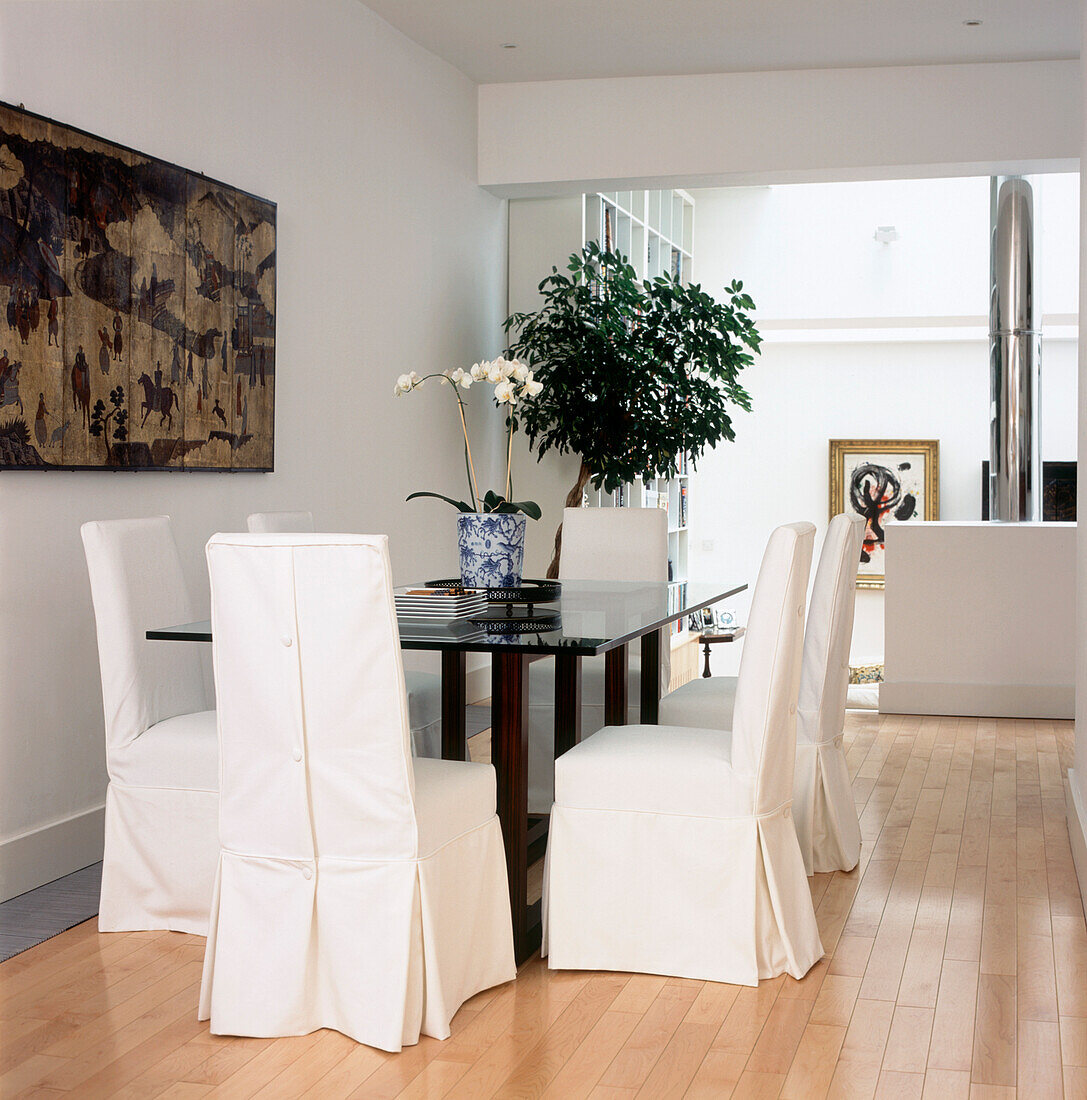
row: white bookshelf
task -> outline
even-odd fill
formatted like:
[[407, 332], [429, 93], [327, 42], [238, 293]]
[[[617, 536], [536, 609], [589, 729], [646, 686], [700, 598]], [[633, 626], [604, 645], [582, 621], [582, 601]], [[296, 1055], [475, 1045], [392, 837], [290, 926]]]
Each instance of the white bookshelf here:
[[693, 270], [692, 250], [694, 203], [688, 192], [679, 190], [593, 192], [583, 196], [583, 219], [582, 242], [594, 241], [628, 257], [639, 278], [653, 278], [668, 272], [678, 275], [684, 285], [690, 283]]

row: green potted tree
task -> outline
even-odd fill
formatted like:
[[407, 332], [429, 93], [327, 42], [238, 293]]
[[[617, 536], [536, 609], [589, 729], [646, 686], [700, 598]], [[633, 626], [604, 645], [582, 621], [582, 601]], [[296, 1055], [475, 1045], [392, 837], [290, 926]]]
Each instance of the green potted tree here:
[[[538, 286], [544, 302], [536, 312], [512, 314], [504, 323], [510, 345], [507, 354], [527, 362], [544, 388], [539, 398], [521, 410], [520, 420], [538, 459], [550, 450], [581, 457], [580, 472], [566, 499], [566, 507], [578, 507], [587, 483], [610, 492], [638, 477], [675, 476], [684, 452], [693, 466], [708, 447], [734, 439], [732, 409], [751, 410], [751, 399], [738, 377], [759, 351], [761, 338], [748, 312], [755, 305], [738, 280], [730, 284], [723, 299], [715, 299], [696, 284], [684, 286], [668, 274], [640, 281], [626, 257], [591, 242], [570, 257], [566, 275], [555, 268]], [[548, 576], [556, 577], [562, 542], [560, 523]]]

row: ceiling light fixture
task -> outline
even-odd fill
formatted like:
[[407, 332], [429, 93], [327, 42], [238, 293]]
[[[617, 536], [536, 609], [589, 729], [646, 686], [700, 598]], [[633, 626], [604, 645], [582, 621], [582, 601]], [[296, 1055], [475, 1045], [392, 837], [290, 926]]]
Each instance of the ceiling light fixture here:
[[507, 50], [512, 50], [517, 48], [517, 43], [503, 43], [500, 48]]
[[982, 20], [978, 19], [968, 19], [963, 21], [963, 25], [967, 27], [977, 27], [982, 25]]

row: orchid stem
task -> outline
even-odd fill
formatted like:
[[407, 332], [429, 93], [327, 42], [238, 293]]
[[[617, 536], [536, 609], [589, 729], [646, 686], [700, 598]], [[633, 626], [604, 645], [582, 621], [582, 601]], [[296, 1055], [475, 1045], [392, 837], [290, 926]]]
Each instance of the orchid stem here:
[[511, 472], [512, 450], [513, 423], [512, 417], [508, 419], [508, 438], [507, 461], [507, 473], [505, 493], [505, 500], [509, 500], [511, 489]]
[[[469, 469], [470, 490], [472, 494], [473, 506], [479, 502], [478, 487], [469, 442], [463, 403], [453, 384], [462, 426]], [[478, 507], [474, 507], [473, 511], [478, 511]]]

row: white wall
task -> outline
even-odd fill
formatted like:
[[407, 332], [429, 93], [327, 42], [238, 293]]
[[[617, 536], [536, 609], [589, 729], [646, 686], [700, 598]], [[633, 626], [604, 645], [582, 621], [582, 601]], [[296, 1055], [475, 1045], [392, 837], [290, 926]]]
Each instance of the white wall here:
[[1078, 525], [1069, 523], [973, 523], [891, 524], [887, 529], [886, 654], [885, 679], [878, 696], [882, 713], [1069, 719], [1073, 717], [1075, 696], [1074, 607], [1068, 596], [1076, 587], [1075, 544]]
[[[1076, 728], [1074, 769], [1068, 775], [1068, 828], [1082, 896], [1087, 899], [1087, 522], [1078, 524], [1077, 549], [1076, 635]], [[1079, 412], [1078, 460], [1080, 469], [1087, 469], [1087, 233], [1080, 238], [1080, 295]], [[1083, 158], [1081, 162], [1081, 224], [1087, 224], [1087, 186], [1083, 186], [1085, 171], [1082, 166], [1087, 163], [1087, 112], [1080, 135]], [[1081, 95], [1087, 100], [1087, 66], [1081, 74]], [[1087, 56], [1087, 20], [1085, 16], [1082, 56]], [[1078, 499], [1087, 501], [1087, 486]], [[1087, 3], [1082, 7], [1087, 16]]]
[[[553, 266], [565, 273], [569, 255], [580, 250], [583, 239], [583, 198], [578, 195], [513, 201], [509, 204], [508, 313], [531, 312], [539, 308], [542, 300], [536, 288]], [[560, 456], [551, 450], [540, 462], [529, 448], [526, 436], [521, 432], [515, 437], [513, 450], [514, 478], [517, 499], [534, 499], [544, 511], [539, 521], [527, 523], [524, 570], [527, 577], [543, 577], [552, 559], [556, 529], [561, 521], [564, 500], [578, 478], [581, 458], [571, 455]]]
[[[458, 428], [445, 402], [431, 389], [394, 401], [392, 383], [402, 369], [438, 370], [498, 352], [505, 297], [505, 203], [476, 186], [476, 89], [469, 80], [396, 32], [356, 1], [88, 3], [7, 3], [0, 6], [0, 98], [251, 190], [278, 202], [278, 268], [276, 472], [269, 474], [0, 473], [0, 849], [6, 871], [33, 865], [40, 882], [72, 869], [64, 860], [84, 857], [105, 786], [101, 701], [89, 590], [78, 530], [84, 519], [170, 513], [190, 583], [202, 606], [207, 602], [202, 545], [214, 530], [237, 530], [250, 510], [310, 508], [324, 528], [389, 532], [397, 581], [456, 570], [454, 512], [437, 502], [403, 503], [415, 488], [459, 493]], [[91, 830], [70, 829], [34, 832], [73, 817]]]
[[1079, 61], [1030, 62], [742, 73], [496, 84], [480, 86], [479, 178], [482, 184], [509, 196], [575, 190], [585, 181], [623, 181], [623, 186], [711, 186], [724, 183], [893, 178], [909, 175], [983, 174], [1029, 163], [1068, 170], [1079, 155]]
[[[988, 176], [695, 190], [695, 279], [714, 292], [736, 275], [755, 298], [760, 321], [778, 329], [808, 319], [824, 324], [836, 320], [925, 325], [988, 326], [990, 180]], [[1040, 230], [1038, 283], [1047, 317], [1076, 313], [1078, 306], [1078, 175], [1063, 173], [1033, 177]], [[891, 244], [873, 240], [879, 225], [895, 225], [900, 238]]]
[[[768, 532], [778, 523], [805, 518], [824, 530], [828, 517], [828, 439], [935, 438], [940, 441], [940, 519], [980, 519], [981, 461], [988, 456], [988, 179], [964, 179], [779, 186], [695, 191], [695, 278], [712, 293], [739, 276], [759, 307], [756, 315], [767, 339], [762, 354], [742, 378], [753, 399], [753, 411], [735, 416], [737, 440], [706, 456], [691, 477], [690, 572], [698, 580], [726, 574], [754, 578]], [[1062, 175], [1039, 179], [1041, 290], [1044, 315], [1054, 321], [1043, 347], [1043, 458], [1070, 460], [1076, 455], [1076, 344], [1065, 335], [1077, 304], [1078, 178]], [[853, 646], [854, 661], [880, 660], [883, 653], [883, 592], [859, 590]], [[714, 673], [734, 672], [738, 649], [713, 656]], [[876, 225], [895, 224], [901, 239], [890, 245], [873, 241]]]

